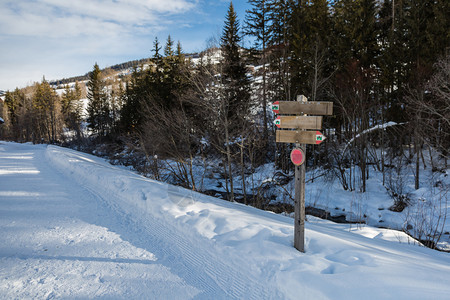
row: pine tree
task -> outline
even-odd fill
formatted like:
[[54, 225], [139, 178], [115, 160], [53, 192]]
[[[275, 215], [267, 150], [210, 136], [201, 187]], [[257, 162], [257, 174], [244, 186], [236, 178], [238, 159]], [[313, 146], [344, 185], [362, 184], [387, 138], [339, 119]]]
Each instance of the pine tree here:
[[379, 32], [376, 22], [377, 9], [375, 0], [339, 0], [335, 6], [335, 35], [337, 36], [338, 66], [341, 68], [352, 59], [358, 60], [363, 68], [369, 68], [374, 64], [379, 52], [378, 40]]
[[251, 9], [246, 11], [245, 28], [245, 34], [255, 37], [255, 49], [260, 52], [260, 58], [258, 62], [262, 67], [262, 83], [260, 87], [261, 93], [261, 104], [263, 111], [263, 137], [266, 144], [268, 141], [268, 131], [267, 108], [268, 94], [267, 77], [268, 69], [266, 65], [268, 60], [267, 57], [267, 50], [270, 38], [270, 25], [268, 0], [249, 0], [248, 2], [252, 7]]
[[[379, 57], [379, 30], [376, 18], [377, 8], [375, 0], [342, 0], [337, 2], [335, 8], [334, 25], [336, 40], [336, 60], [337, 70], [334, 83], [333, 93], [338, 105], [336, 111], [338, 122], [337, 129], [348, 128], [342, 132], [338, 132], [342, 139], [353, 141], [353, 151], [349, 154], [353, 168], [359, 167], [360, 172], [361, 192], [365, 191], [368, 174], [367, 162], [368, 158], [368, 144], [367, 135], [363, 135], [357, 138], [358, 134], [372, 126], [374, 121], [379, 119], [377, 115], [379, 103], [376, 92], [376, 73]], [[351, 172], [354, 178], [350, 178], [350, 189], [356, 189], [355, 182], [355, 172]]]
[[222, 75], [225, 88], [226, 98], [228, 105], [228, 117], [237, 116], [247, 116], [250, 105], [249, 80], [246, 73], [247, 69], [243, 60], [240, 54], [240, 46], [241, 38], [239, 34], [239, 23], [232, 2], [230, 3], [221, 39], [221, 47], [223, 59], [222, 63], [223, 69]]
[[174, 51], [174, 43], [172, 39], [169, 35], [164, 48], [164, 56], [161, 55], [161, 47], [157, 37], [155, 39], [154, 44], [152, 61], [154, 65], [148, 69], [140, 68], [136, 68], [132, 74], [131, 79], [127, 84], [122, 99], [123, 105], [120, 124], [122, 129], [129, 134], [133, 132], [145, 130], [144, 126], [147, 121], [149, 111], [162, 110], [168, 111], [169, 110], [179, 108], [179, 99], [180, 94], [185, 92], [186, 85], [185, 72], [190, 72], [185, 67], [186, 65], [185, 58], [182, 52], [181, 44], [178, 42], [176, 49]]
[[292, 19], [292, 34], [290, 43], [292, 48], [291, 68], [292, 76], [292, 93], [305, 95], [314, 102], [324, 98], [326, 93], [324, 87], [333, 70], [333, 66], [331, 46], [331, 17], [329, 9], [329, 4], [327, 0], [313, 0], [305, 2], [301, 1], [294, 7]]
[[[240, 135], [240, 139], [243, 140], [242, 133], [245, 126], [245, 121], [248, 116], [251, 107], [250, 98], [250, 83], [246, 73], [247, 70], [244, 62], [240, 54], [240, 46], [241, 38], [239, 35], [239, 23], [231, 1], [227, 14], [221, 39], [221, 49], [223, 58], [221, 62], [222, 70], [221, 74], [223, 87], [222, 99], [218, 99], [221, 103], [218, 113], [218, 118], [222, 122], [216, 136], [219, 140], [215, 145], [225, 145], [225, 156], [226, 166], [225, 173], [227, 177], [227, 192], [229, 192], [229, 200], [234, 201], [234, 193], [232, 167], [231, 168], [232, 160], [231, 144], [234, 139]], [[231, 187], [228, 190], [228, 181]]]
[[97, 63], [94, 64], [93, 71], [89, 75], [89, 80], [87, 84], [88, 89], [88, 93], [87, 97], [89, 101], [87, 109], [88, 117], [89, 128], [90, 128], [101, 137], [106, 136], [109, 131], [110, 127], [110, 109], [109, 105], [108, 96], [105, 90], [105, 84], [102, 78], [101, 72], [99, 67]]
[[66, 126], [67, 126], [71, 129], [75, 130], [81, 126], [82, 110], [83, 109], [81, 99], [81, 89], [79, 85], [78, 80], [72, 89], [68, 84], [64, 88], [64, 92], [61, 99], [61, 106], [62, 112]]
[[142, 67], [140, 71], [136, 66], [131, 75], [131, 79], [126, 85], [125, 90], [122, 96], [122, 101], [123, 105], [121, 109], [120, 118], [120, 130], [123, 134], [128, 135], [133, 135], [138, 132], [142, 123], [143, 115], [142, 110], [142, 105], [144, 101], [145, 86], [147, 83], [145, 79], [145, 74]]
[[52, 143], [56, 142], [60, 135], [62, 127], [61, 120], [61, 107], [60, 98], [46, 80], [43, 77], [42, 83], [37, 83], [35, 86], [35, 91], [33, 95], [33, 106], [35, 113], [34, 125], [37, 130], [34, 135], [36, 141], [43, 141]]
[[164, 50], [164, 56], [166, 57], [170, 57], [174, 56], [174, 51], [173, 49], [174, 43], [170, 35], [169, 35], [167, 39], [166, 44]]
[[18, 121], [18, 112], [20, 104], [20, 101], [18, 95], [20, 93], [19, 89], [15, 88], [17, 89], [13, 92], [7, 91], [5, 95], [5, 99], [4, 101], [8, 110], [10, 123], [14, 126]]
[[30, 119], [28, 113], [28, 111], [32, 108], [31, 105], [27, 105], [27, 98], [22, 90], [16, 88], [13, 92], [6, 91], [4, 103], [6, 107], [7, 114], [5, 118], [6, 124], [2, 125], [3, 129], [6, 131], [5, 135], [9, 138], [16, 141], [27, 141], [31, 127], [26, 125], [29, 125], [31, 120], [25, 122], [26, 119]]
[[[179, 84], [180, 78], [180, 64], [184, 63], [184, 61], [178, 61], [179, 57], [176, 56], [174, 48], [174, 43], [170, 35], [169, 35], [167, 39], [166, 44], [164, 48], [163, 69], [164, 76], [161, 83], [160, 95], [159, 95], [162, 99], [165, 108], [171, 108], [177, 105], [177, 94], [180, 88]], [[181, 44], [179, 49], [181, 52]]]
[[[417, 109], [417, 103], [425, 103], [433, 101], [427, 83], [433, 75], [433, 64], [448, 51], [449, 44], [448, 23], [449, 18], [448, 13], [449, 6], [448, 1], [442, 1], [426, 0], [422, 1], [414, 0], [404, 0], [403, 3], [405, 11], [403, 17], [405, 31], [404, 32], [406, 42], [404, 51], [406, 83], [405, 87], [404, 99], [407, 113], [410, 119], [410, 138], [414, 146], [414, 152], [410, 150], [410, 158], [415, 155], [416, 164], [415, 179], [415, 188], [419, 189], [419, 170], [420, 160], [425, 142], [434, 143], [428, 140], [430, 134], [423, 130], [435, 116], [430, 115], [423, 108]], [[444, 32], [442, 31], [441, 27], [445, 27]]]
[[156, 36], [153, 44], [153, 48], [152, 51], [154, 52], [153, 57], [153, 61], [155, 64], [156, 68], [156, 72], [159, 72], [159, 68], [163, 67], [162, 66], [162, 56], [160, 52], [162, 48], [161, 47], [159, 43], [159, 41], [157, 37]]
[[291, 74], [289, 65], [290, 53], [290, 47], [291, 33], [292, 35], [291, 19], [294, 1], [290, 0], [273, 0], [268, 3], [269, 11], [269, 22], [270, 26], [269, 31], [269, 46], [271, 54], [269, 58], [270, 59], [271, 77], [269, 78], [270, 84], [270, 89], [274, 94], [274, 98], [278, 100], [292, 100], [293, 96], [291, 94]]

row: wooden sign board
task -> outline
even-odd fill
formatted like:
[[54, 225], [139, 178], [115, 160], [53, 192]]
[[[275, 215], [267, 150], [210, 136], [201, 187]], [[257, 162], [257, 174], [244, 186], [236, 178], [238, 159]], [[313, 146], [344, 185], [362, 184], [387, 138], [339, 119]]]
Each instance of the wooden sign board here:
[[276, 142], [281, 143], [288, 143], [311, 144], [319, 144], [323, 142], [326, 138], [323, 134], [318, 131], [307, 131], [287, 130], [276, 130]]
[[289, 114], [293, 115], [297, 114], [324, 115], [333, 115], [333, 102], [308, 102], [286, 101], [277, 101], [273, 103], [272, 108], [273, 111], [278, 114]]
[[274, 121], [275, 125], [279, 128], [302, 129], [322, 129], [322, 124], [323, 116], [279, 116]]

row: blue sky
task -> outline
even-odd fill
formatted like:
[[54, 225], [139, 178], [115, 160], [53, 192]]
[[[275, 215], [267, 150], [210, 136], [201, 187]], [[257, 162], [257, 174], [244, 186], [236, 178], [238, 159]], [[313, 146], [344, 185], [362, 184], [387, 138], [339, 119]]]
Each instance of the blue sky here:
[[[151, 56], [151, 51], [156, 35], [163, 45], [170, 33], [173, 40], [180, 41], [185, 52], [202, 51], [208, 44], [208, 40], [219, 39], [229, 4], [229, 0], [19, 0], [0, 0], [0, 90], [12, 90], [16, 87], [23, 87], [42, 80], [43, 76], [48, 80], [59, 79], [84, 74], [91, 70], [96, 61], [101, 68], [127, 61]], [[245, 10], [249, 8], [247, 0], [234, 0], [233, 4], [241, 24], [245, 17]]]

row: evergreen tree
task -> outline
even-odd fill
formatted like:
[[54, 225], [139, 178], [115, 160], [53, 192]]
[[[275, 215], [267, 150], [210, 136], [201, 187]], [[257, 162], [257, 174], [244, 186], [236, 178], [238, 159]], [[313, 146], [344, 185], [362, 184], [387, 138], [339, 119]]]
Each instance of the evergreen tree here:
[[61, 107], [60, 98], [49, 84], [44, 78], [42, 82], [35, 85], [35, 91], [33, 95], [33, 107], [35, 111], [34, 125], [36, 129], [34, 136], [34, 140], [37, 142], [45, 141], [46, 142], [55, 143], [60, 136], [62, 128], [61, 111]]
[[[405, 11], [403, 17], [405, 31], [404, 32], [406, 42], [404, 51], [406, 83], [404, 87], [405, 91], [403, 96], [406, 112], [410, 119], [410, 125], [409, 129], [410, 143], [414, 145], [414, 153], [410, 147], [410, 159], [415, 155], [416, 164], [415, 179], [415, 188], [419, 189], [419, 167], [423, 149], [424, 143], [428, 143], [432, 144], [435, 142], [429, 140], [430, 133], [425, 128], [429, 127], [429, 122], [437, 115], [429, 114], [427, 109], [423, 109], [418, 103], [434, 102], [433, 96], [429, 91], [427, 84], [433, 74], [433, 64], [438, 60], [439, 56], [444, 56], [448, 50], [449, 44], [448, 22], [449, 18], [448, 11], [449, 6], [448, 1], [444, 1], [426, 0], [422, 1], [412, 0], [404, 0], [403, 3]], [[434, 105], [430, 103], [424, 107], [433, 107]], [[445, 27], [444, 32], [442, 31], [441, 27]], [[435, 125], [438, 130], [439, 126]]]
[[153, 48], [152, 51], [154, 52], [153, 57], [153, 61], [156, 67], [156, 72], [159, 72], [159, 69], [162, 68], [162, 56], [160, 52], [162, 48], [161, 47], [159, 43], [159, 41], [157, 37], [156, 36], [153, 44]]
[[32, 106], [30, 102], [23, 91], [16, 88], [13, 92], [6, 91], [4, 103], [6, 106], [7, 115], [5, 119], [6, 123], [1, 127], [6, 128], [5, 132], [6, 131], [5, 135], [9, 138], [16, 141], [27, 141], [29, 136], [31, 133], [31, 120], [30, 111], [32, 110]]
[[91, 129], [101, 137], [106, 136], [110, 128], [110, 109], [109, 105], [108, 96], [105, 89], [105, 84], [102, 78], [101, 72], [99, 67], [97, 63], [95, 63], [93, 70], [89, 75], [89, 80], [87, 84], [88, 89], [88, 93], [87, 97], [89, 101], [87, 109], [88, 116], [87, 120]]
[[123, 105], [123, 97], [124, 91], [122, 82], [120, 80], [116, 82], [115, 82], [111, 90], [110, 95], [111, 118], [111, 122], [112, 130], [114, 130], [117, 134], [120, 130], [120, 121], [121, 117], [120, 115]]
[[[180, 66], [185, 62], [178, 59], [181, 58], [176, 55], [174, 47], [174, 42], [169, 34], [164, 49], [163, 68], [164, 76], [161, 83], [160, 95], [158, 95], [161, 99], [165, 108], [171, 108], [177, 104], [177, 94], [180, 88]], [[181, 52], [181, 44], [179, 49]]]
[[64, 115], [65, 123], [67, 124], [69, 123], [68, 120], [71, 108], [71, 103], [73, 99], [73, 92], [70, 88], [70, 86], [66, 84], [64, 87], [64, 92], [61, 99], [62, 108], [61, 106], [63, 117]]
[[267, 108], [268, 94], [267, 77], [268, 69], [266, 65], [268, 61], [267, 56], [267, 50], [270, 38], [270, 25], [268, 0], [248, 0], [248, 2], [252, 7], [251, 9], [246, 11], [245, 28], [245, 34], [255, 37], [255, 49], [260, 52], [260, 58], [258, 61], [259, 65], [262, 65], [262, 83], [259, 88], [261, 91], [261, 104], [263, 111], [263, 133], [265, 144], [268, 140], [268, 131]]
[[186, 72], [190, 72], [186, 67], [185, 57], [182, 52], [181, 44], [178, 42], [176, 49], [174, 49], [174, 43], [171, 37], [169, 36], [164, 48], [164, 56], [161, 55], [161, 47], [157, 37], [154, 42], [152, 62], [155, 64], [147, 70], [143, 66], [135, 68], [123, 94], [123, 107], [121, 113], [121, 119], [120, 123], [123, 130], [128, 133], [145, 130], [144, 127], [148, 117], [148, 112], [162, 109], [169, 110], [179, 107], [179, 94], [185, 92], [186, 82]]
[[183, 64], [185, 61], [185, 55], [183, 53], [182, 46], [180, 42], [181, 41], [178, 41], [176, 50], [175, 54], [177, 58], [177, 63], [179, 64]]
[[78, 81], [76, 81], [74, 87], [72, 88], [67, 85], [65, 86], [63, 94], [61, 100], [62, 108], [61, 106], [62, 112], [66, 126], [73, 130], [80, 130], [82, 114], [83, 105], [81, 101], [81, 89], [79, 85]]
[[73, 97], [74, 101], [72, 103], [72, 112], [76, 121], [76, 122], [81, 123], [83, 114], [83, 103], [81, 99], [82, 97], [82, 93], [80, 85], [78, 81], [76, 81], [74, 86]]
[[378, 42], [379, 32], [376, 21], [377, 9], [375, 0], [341, 0], [336, 2], [335, 9], [335, 34], [337, 38], [337, 49], [338, 67], [341, 68], [351, 60], [354, 59], [358, 60], [363, 68], [368, 68], [372, 66], [378, 56], [379, 49]]
[[13, 127], [18, 121], [18, 112], [20, 105], [20, 93], [19, 89], [15, 88], [17, 89], [13, 92], [7, 91], [5, 95], [5, 99], [4, 101], [8, 110], [10, 123]]
[[174, 43], [170, 35], [169, 35], [167, 39], [166, 44], [164, 50], [164, 56], [167, 57], [173, 57], [174, 55], [174, 51], [173, 46], [174, 48]]
[[246, 73], [247, 69], [240, 53], [240, 46], [241, 38], [239, 34], [239, 23], [232, 2], [230, 3], [221, 39], [221, 47], [223, 60], [222, 63], [223, 68], [222, 73], [226, 100], [228, 104], [228, 117], [233, 118], [233, 116], [247, 116], [250, 105], [249, 80]]
[[[221, 82], [223, 86], [222, 95], [221, 99], [217, 99], [220, 103], [217, 118], [221, 123], [219, 127], [215, 127], [216, 132], [213, 136], [217, 139], [215, 143], [225, 154], [225, 158], [226, 164], [225, 173], [227, 177], [227, 192], [229, 192], [229, 200], [234, 201], [234, 193], [232, 167], [232, 157], [231, 144], [235, 138], [239, 136], [243, 141], [243, 133], [250, 110], [251, 106], [250, 97], [250, 83], [246, 73], [247, 71], [245, 64], [240, 54], [240, 48], [239, 23], [232, 2], [230, 3], [225, 22], [221, 39], [221, 49], [222, 53], [221, 70]], [[228, 181], [230, 185], [228, 189]], [[225, 149], [222, 148], [225, 144]]]
[[334, 25], [336, 40], [336, 59], [337, 71], [334, 78], [332, 93], [338, 105], [336, 110], [338, 135], [342, 141], [352, 140], [354, 146], [347, 156], [351, 162], [351, 168], [359, 168], [359, 173], [353, 172], [348, 181], [350, 189], [356, 189], [355, 182], [356, 174], [358, 174], [361, 182], [360, 191], [365, 191], [368, 174], [367, 162], [368, 158], [368, 144], [367, 135], [362, 135], [356, 138], [360, 133], [374, 125], [374, 121], [379, 119], [377, 115], [379, 111], [378, 107], [379, 103], [376, 92], [376, 78], [379, 55], [379, 47], [378, 43], [379, 29], [376, 18], [378, 12], [375, 0], [342, 0], [337, 2], [335, 8]]
[[126, 85], [125, 90], [122, 96], [122, 102], [123, 104], [120, 115], [120, 130], [123, 134], [128, 135], [132, 135], [136, 133], [140, 127], [142, 123], [143, 114], [142, 109], [143, 100], [146, 89], [145, 73], [142, 66], [140, 71], [136, 66], [131, 75], [131, 79]]
[[329, 8], [329, 4], [327, 0], [312, 0], [310, 1], [301, 1], [293, 8], [291, 45], [292, 53], [291, 63], [292, 83], [292, 92], [294, 95], [303, 94], [313, 101], [323, 100], [326, 94], [325, 85], [333, 70], [332, 52], [331, 27], [331, 18]]
[[289, 65], [290, 53], [291, 29], [291, 19], [294, 1], [290, 0], [273, 0], [268, 3], [269, 11], [269, 33], [270, 63], [271, 75], [269, 79], [270, 83], [270, 89], [274, 94], [274, 98], [278, 100], [292, 100], [293, 96], [291, 94], [291, 74]]

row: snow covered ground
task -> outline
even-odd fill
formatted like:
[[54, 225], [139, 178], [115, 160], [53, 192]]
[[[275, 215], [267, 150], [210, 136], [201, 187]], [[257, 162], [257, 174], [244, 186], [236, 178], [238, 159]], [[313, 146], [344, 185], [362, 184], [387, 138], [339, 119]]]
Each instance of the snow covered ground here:
[[300, 253], [293, 248], [293, 219], [238, 204], [220, 200], [177, 187], [147, 179], [125, 169], [113, 166], [101, 159], [75, 151], [53, 146], [8, 143], [0, 141], [0, 299], [98, 298], [113, 299], [404, 299], [450, 299], [450, 255], [411, 244], [408, 237], [400, 232], [366, 226], [361, 228], [340, 224], [309, 217], [306, 226], [306, 253]]

